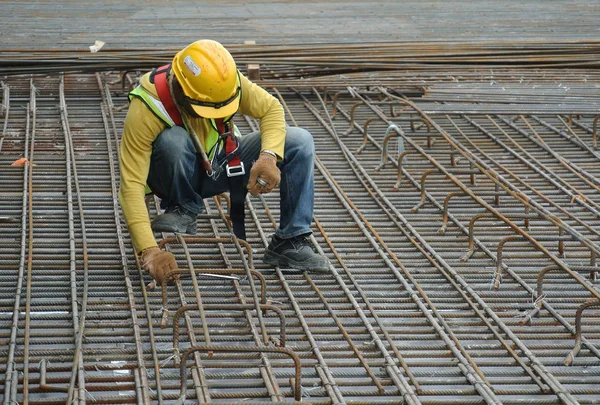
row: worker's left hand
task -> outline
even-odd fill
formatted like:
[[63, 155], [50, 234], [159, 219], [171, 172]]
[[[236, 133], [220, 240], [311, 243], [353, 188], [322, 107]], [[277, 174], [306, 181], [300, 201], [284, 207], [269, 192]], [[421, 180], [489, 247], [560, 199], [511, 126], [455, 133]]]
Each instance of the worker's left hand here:
[[277, 160], [275, 157], [267, 153], [261, 153], [259, 157], [252, 167], [247, 188], [251, 195], [255, 196], [268, 193], [279, 184], [281, 175], [279, 169], [276, 164]]
[[157, 285], [162, 285], [166, 274], [178, 268], [175, 258], [172, 253], [166, 251], [162, 251], [159, 247], [155, 246], [143, 250], [141, 254], [141, 267], [145, 270], [156, 280]]

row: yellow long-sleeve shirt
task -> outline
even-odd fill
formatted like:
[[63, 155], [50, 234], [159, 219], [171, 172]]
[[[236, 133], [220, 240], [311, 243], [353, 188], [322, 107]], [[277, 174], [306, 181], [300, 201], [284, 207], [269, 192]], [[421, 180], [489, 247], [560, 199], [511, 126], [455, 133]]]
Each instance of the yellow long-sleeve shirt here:
[[[135, 248], [138, 252], [157, 245], [153, 234], [144, 200], [146, 182], [149, 171], [153, 140], [167, 127], [140, 99], [134, 97], [131, 101], [125, 123], [121, 142], [120, 177], [119, 198], [124, 216]], [[285, 124], [283, 109], [278, 100], [267, 92], [240, 74], [242, 96], [238, 112], [260, 120], [261, 141], [262, 149], [267, 149], [276, 153], [280, 159], [284, 158]], [[209, 120], [201, 118], [190, 118], [190, 123], [204, 147], [210, 126]], [[148, 73], [141, 78], [140, 83], [147, 91], [158, 99], [154, 85], [150, 83]]]

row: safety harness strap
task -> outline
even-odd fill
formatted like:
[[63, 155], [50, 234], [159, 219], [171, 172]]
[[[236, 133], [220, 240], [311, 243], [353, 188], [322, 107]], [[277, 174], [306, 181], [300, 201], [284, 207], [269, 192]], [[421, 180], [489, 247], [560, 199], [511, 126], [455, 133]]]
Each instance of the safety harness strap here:
[[171, 118], [176, 125], [183, 127], [183, 120], [171, 96], [167, 81], [168, 74], [172, 64], [168, 64], [153, 70], [150, 76], [150, 82], [154, 83], [157, 92], [160, 100]]
[[[244, 166], [239, 155], [239, 142], [234, 133], [233, 121], [230, 119], [226, 124], [222, 118], [215, 121], [219, 133], [224, 135], [224, 143], [225, 155], [227, 162], [227, 175], [228, 179], [231, 203], [230, 210], [230, 215], [232, 222], [233, 231], [236, 237], [246, 241], [245, 222], [245, 199], [247, 192], [246, 187], [244, 187], [243, 180], [245, 172]], [[226, 125], [229, 127], [227, 132]]]

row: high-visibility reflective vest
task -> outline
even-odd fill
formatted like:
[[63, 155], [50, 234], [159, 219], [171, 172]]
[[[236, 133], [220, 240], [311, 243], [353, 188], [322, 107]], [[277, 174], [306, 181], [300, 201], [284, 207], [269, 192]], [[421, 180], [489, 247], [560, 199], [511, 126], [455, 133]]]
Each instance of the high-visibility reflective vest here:
[[[146, 106], [163, 122], [170, 128], [176, 125], [174, 121], [170, 116], [161, 101], [140, 85], [139, 85], [128, 94], [130, 102], [134, 96], [143, 101]], [[210, 129], [205, 140], [205, 147], [208, 157], [212, 159], [215, 149], [214, 147], [219, 139], [219, 131], [215, 119], [209, 119], [210, 123]], [[240, 138], [241, 134], [237, 127], [234, 124], [234, 134]], [[232, 117], [227, 117], [223, 120], [226, 121]], [[189, 133], [190, 133], [189, 129], [185, 128]]]

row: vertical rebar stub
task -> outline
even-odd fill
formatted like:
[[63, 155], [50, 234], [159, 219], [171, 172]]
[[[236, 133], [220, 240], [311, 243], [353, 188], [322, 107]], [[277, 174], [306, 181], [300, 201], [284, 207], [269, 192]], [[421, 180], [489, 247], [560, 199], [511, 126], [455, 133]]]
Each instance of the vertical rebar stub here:
[[253, 81], [260, 80], [260, 64], [248, 64], [247, 67], [248, 78]]

